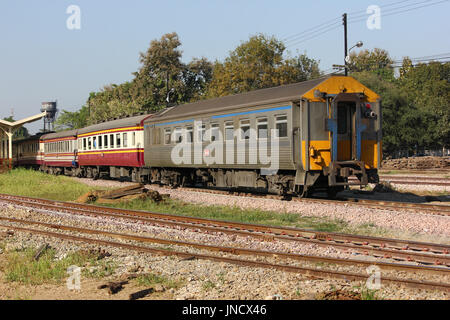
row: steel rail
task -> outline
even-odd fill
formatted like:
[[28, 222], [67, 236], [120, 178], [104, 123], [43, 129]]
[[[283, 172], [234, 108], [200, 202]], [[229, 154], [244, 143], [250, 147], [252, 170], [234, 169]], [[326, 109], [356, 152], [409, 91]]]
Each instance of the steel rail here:
[[[363, 254], [408, 261], [415, 261], [420, 263], [450, 266], [450, 258], [447, 254], [450, 246], [438, 244], [375, 237], [323, 232], [285, 227], [277, 227], [216, 220], [172, 215], [150, 212], [118, 209], [114, 208], [63, 202], [31, 198], [16, 196], [8, 196], [10, 202], [40, 209], [45, 208], [60, 211], [74, 211], [79, 214], [96, 215], [117, 218], [121, 218], [186, 228], [208, 232], [220, 232], [255, 237], [265, 240], [287, 240], [322, 246], [332, 246], [346, 250], [355, 251]], [[428, 251], [436, 254], [409, 252], [405, 250]], [[5, 198], [0, 195], [0, 199]]]
[[346, 203], [357, 203], [355, 204], [371, 207], [384, 209], [385, 208], [393, 208], [398, 210], [399, 208], [404, 209], [409, 209], [435, 215], [450, 216], [450, 205], [426, 204], [420, 203], [416, 203], [393, 201], [377, 200], [354, 198], [345, 198]]
[[[14, 226], [7, 226], [7, 228], [19, 231], [26, 232], [68, 240], [106, 246], [114, 247], [148, 253], [170, 256], [178, 256], [184, 258], [194, 258], [252, 267], [257, 267], [280, 270], [288, 272], [299, 273], [322, 278], [325, 277], [341, 279], [348, 281], [366, 281], [368, 277], [365, 275], [356, 273], [330, 270], [326, 270], [280, 264], [276, 264], [265, 262], [248, 260], [219, 256], [170, 250], [157, 248], [153, 248], [131, 244], [89, 238], [33, 229]], [[381, 281], [390, 283], [403, 285], [414, 288], [433, 290], [441, 290], [446, 292], [450, 292], [450, 284], [436, 282], [394, 278], [390, 277], [381, 277]]]
[[[273, 251], [250, 249], [235, 247], [211, 245], [204, 244], [185, 241], [165, 239], [138, 235], [107, 231], [98, 229], [91, 229], [58, 224], [4, 217], [0, 217], [0, 221], [6, 221], [15, 223], [19, 223], [31, 225], [37, 225], [53, 229], [98, 235], [100, 235], [134, 241], [152, 243], [190, 247], [204, 250], [225, 252], [237, 255], [246, 255], [272, 257], [279, 257], [301, 261], [323, 262], [328, 263], [348, 265], [362, 265], [366, 266], [375, 265], [388, 269], [399, 270], [413, 272], [417, 271], [422, 272], [436, 273], [448, 276], [450, 275], [450, 268], [440, 267], [419, 266], [413, 265], [392, 263], [376, 261], [367, 261], [355, 259], [332, 258], [328, 257]], [[8, 228], [8, 225], [0, 225], [0, 227]]]
[[[379, 209], [393, 209], [397, 210], [402, 209], [418, 211], [423, 214], [430, 214], [435, 215], [450, 216], [450, 205], [428, 204], [394, 201], [374, 200], [370, 199], [350, 198], [349, 197], [336, 199], [312, 198], [300, 198], [292, 197], [288, 199], [297, 202], [327, 204], [347, 204]], [[213, 189], [189, 188], [181, 188], [188, 191], [237, 196], [272, 199], [279, 200], [286, 200], [286, 197], [277, 195], [257, 194], [242, 192], [235, 192]]]
[[409, 175], [411, 176], [405, 175], [384, 175], [382, 174], [378, 177], [382, 180], [398, 179], [401, 180], [420, 180], [427, 181], [425, 180], [432, 181], [440, 181], [445, 180], [444, 182], [450, 183], [450, 179], [448, 178], [439, 177], [423, 176], [415, 176]]
[[[388, 182], [394, 184], [416, 185], [420, 185], [441, 186], [450, 186], [450, 182], [427, 181], [424, 179], [417, 178], [417, 180], [415, 181], [411, 181], [412, 179], [406, 180], [408, 179], [380, 179], [380, 182]], [[356, 178], [352, 178], [348, 180], [353, 182], [359, 180]]]

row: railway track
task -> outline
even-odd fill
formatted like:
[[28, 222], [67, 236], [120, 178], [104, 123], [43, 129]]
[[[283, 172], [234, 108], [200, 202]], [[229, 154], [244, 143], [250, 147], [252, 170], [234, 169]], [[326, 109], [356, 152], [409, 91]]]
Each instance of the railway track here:
[[[380, 176], [380, 182], [388, 182], [394, 184], [418, 185], [444, 186], [450, 186], [450, 179], [445, 178], [431, 177], [423, 177], [417, 176], [419, 177], [409, 176]], [[357, 181], [357, 178], [349, 178], [349, 181]]]
[[0, 200], [24, 207], [45, 210], [49, 210], [81, 215], [89, 215], [112, 218], [123, 218], [149, 224], [205, 232], [223, 233], [256, 238], [266, 241], [277, 240], [298, 242], [304, 244], [310, 244], [325, 247], [332, 246], [340, 250], [382, 258], [387, 258], [399, 261], [410, 261], [426, 265], [437, 265], [450, 267], [450, 249], [449, 245], [376, 237], [317, 231], [287, 227], [281, 227], [234, 222], [173, 215], [161, 213], [129, 210], [75, 203], [6, 195], [0, 194]]
[[[139, 236], [94, 229], [89, 229], [56, 224], [50, 224], [41, 222], [1, 217], [1, 221], [17, 224], [24, 224], [71, 232], [93, 235], [98, 235], [134, 241], [141, 243], [152, 243], [191, 247], [204, 250], [230, 253], [234, 255], [248, 255], [254, 257], [274, 257], [295, 260], [332, 263], [356, 265], [377, 265], [382, 268], [414, 272], [429, 272], [442, 274], [448, 276], [450, 273], [449, 269], [434, 267], [403, 265], [379, 262], [369, 262], [357, 260], [346, 260], [315, 256], [308, 256], [288, 253], [217, 246]], [[364, 274], [344, 271], [318, 269], [308, 267], [254, 260], [242, 259], [227, 256], [213, 255], [194, 252], [188, 252], [157, 248], [127, 243], [96, 239], [33, 228], [27, 228], [16, 225], [0, 225], [0, 227], [21, 232], [25, 232], [67, 240], [120, 248], [149, 253], [170, 256], [176, 256], [188, 259], [196, 258], [245, 266], [267, 268], [304, 274], [321, 278], [332, 278], [343, 279], [347, 281], [366, 281], [368, 276]], [[399, 284], [414, 288], [445, 291], [450, 293], [450, 284], [446, 283], [381, 276], [381, 282]]]
[[381, 209], [393, 209], [397, 210], [402, 209], [419, 212], [425, 214], [429, 214], [446, 216], [450, 216], [450, 205], [414, 203], [410, 202], [390, 201], [355, 198], [345, 198], [341, 197], [336, 199], [314, 198], [300, 198], [294, 197], [286, 198], [285, 196], [249, 193], [245, 192], [236, 192], [213, 189], [192, 188], [188, 187], [182, 187], [181, 190], [216, 194], [240, 196], [247, 197], [264, 198], [280, 200], [285, 200], [309, 203], [307, 202], [328, 204], [343, 203], [351, 205], [365, 206], [365, 207]]

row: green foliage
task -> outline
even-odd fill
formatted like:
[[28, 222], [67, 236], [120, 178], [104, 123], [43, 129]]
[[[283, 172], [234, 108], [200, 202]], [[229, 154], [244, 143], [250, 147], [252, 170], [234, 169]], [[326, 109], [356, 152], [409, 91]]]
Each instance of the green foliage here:
[[54, 128], [58, 131], [69, 129], [78, 129], [87, 126], [87, 122], [89, 114], [89, 110], [87, 106], [83, 106], [80, 110], [74, 112], [70, 112], [63, 109], [58, 118], [55, 122], [56, 127]]
[[240, 45], [222, 62], [216, 61], [211, 82], [209, 86], [208, 97], [216, 97], [239, 93], [286, 84], [307, 80], [320, 75], [317, 61], [309, 58], [304, 54], [293, 58], [284, 58], [285, 45], [279, 40], [274, 37], [270, 37], [260, 34], [251, 37], [248, 41], [244, 42]]
[[379, 48], [375, 48], [375, 49], [371, 51], [366, 49], [366, 50], [361, 51], [357, 54], [353, 52], [349, 55], [350, 59], [349, 63], [347, 64], [350, 73], [368, 71], [378, 75], [383, 79], [389, 81], [394, 81], [394, 73], [392, 67], [393, 62], [389, 55], [387, 51]]
[[418, 139], [417, 143], [422, 146], [424, 142], [434, 147], [450, 145], [450, 63], [433, 62], [428, 64], [419, 64], [412, 67], [404, 60], [402, 71], [399, 83], [403, 90], [408, 93], [408, 103], [420, 111], [419, 115], [421, 119], [420, 123], [414, 122], [410, 122], [411, 126], [419, 125], [419, 128], [425, 133], [427, 141], [422, 141]]

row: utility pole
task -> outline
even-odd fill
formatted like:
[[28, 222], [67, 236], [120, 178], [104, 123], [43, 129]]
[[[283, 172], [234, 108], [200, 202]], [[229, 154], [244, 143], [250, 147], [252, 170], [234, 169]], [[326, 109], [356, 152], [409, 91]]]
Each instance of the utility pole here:
[[345, 76], [349, 75], [348, 74], [347, 63], [347, 57], [348, 53], [347, 46], [347, 15], [345, 12], [343, 15], [344, 34], [344, 56]]

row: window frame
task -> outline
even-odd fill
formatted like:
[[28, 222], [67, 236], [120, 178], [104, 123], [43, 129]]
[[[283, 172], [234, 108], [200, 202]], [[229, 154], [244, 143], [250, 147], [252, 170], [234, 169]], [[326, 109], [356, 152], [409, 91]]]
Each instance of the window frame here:
[[[269, 131], [270, 133], [269, 121], [268, 117], [258, 117], [260, 118], [256, 118], [256, 127], [257, 139], [260, 140], [265, 140], [269, 139]], [[266, 137], [260, 137], [259, 125], [265, 125], [266, 127]]]
[[[234, 141], [234, 129], [235, 131], [234, 125], [234, 121], [225, 121], [224, 124], [224, 141]], [[231, 129], [230, 128], [232, 129], [232, 139], [228, 139], [227, 133], [227, 129]]]
[[126, 132], [125, 131], [122, 135], [122, 144], [123, 148], [128, 148], [128, 136]]
[[[220, 141], [220, 123], [211, 123], [210, 126], [210, 130], [209, 139], [207, 139], [211, 142]], [[217, 132], [217, 136], [213, 134], [215, 130]], [[213, 137], [218, 139], [214, 139], [213, 141]]]
[[[276, 134], [275, 138], [278, 139], [288, 138], [288, 115], [286, 114], [279, 114], [274, 116], [274, 122], [275, 126]], [[286, 125], [286, 135], [284, 136], [280, 136], [280, 130], [278, 130], [278, 124], [283, 124], [285, 123]], [[285, 117], [285, 119], [283, 120], [279, 120], [280, 117]]]
[[121, 140], [122, 136], [121, 138], [122, 134], [120, 133], [116, 133], [115, 136], [115, 147], [117, 148], [121, 148], [122, 146], [122, 138]]
[[[172, 139], [171, 138], [172, 132], [171, 128], [165, 128], [164, 131], [164, 145], [170, 145], [172, 143]], [[166, 138], [168, 137], [168, 142]]]
[[[244, 119], [240, 119], [239, 122], [239, 140], [242, 141], [249, 141], [250, 139], [251, 121], [250, 119], [246, 118]], [[242, 128], [244, 127], [248, 127], [248, 128], [245, 132]], [[244, 121], [245, 122], [248, 122], [248, 125], [247, 123], [243, 126]], [[245, 133], [248, 132], [248, 134], [246, 137]]]

